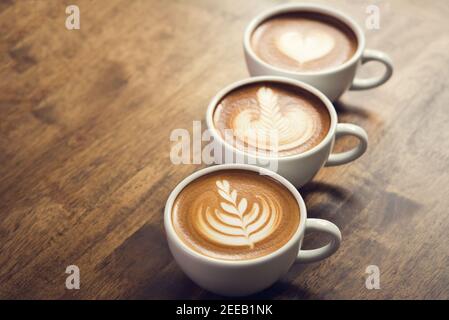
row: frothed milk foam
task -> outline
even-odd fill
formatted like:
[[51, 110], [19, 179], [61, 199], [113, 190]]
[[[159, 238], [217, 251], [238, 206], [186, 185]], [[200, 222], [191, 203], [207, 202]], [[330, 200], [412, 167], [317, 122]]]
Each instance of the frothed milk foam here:
[[[251, 84], [240, 87], [229, 93], [221, 100], [214, 111], [213, 118], [215, 128], [224, 140], [229, 130], [234, 136], [233, 146], [246, 152], [265, 153], [276, 152], [276, 156], [286, 156], [298, 154], [306, 151], [319, 144], [328, 133], [330, 125], [330, 116], [326, 107], [320, 99], [307, 91], [291, 85], [268, 82]], [[275, 136], [277, 140], [270, 139]]]
[[323, 70], [343, 64], [353, 56], [357, 49], [357, 40], [353, 31], [341, 21], [326, 15], [307, 12], [300, 12], [275, 16], [261, 23], [252, 34], [251, 41], [251, 46], [258, 57], [269, 64], [282, 69], [299, 72], [316, 71]]
[[222, 170], [205, 175], [192, 182], [183, 189], [175, 200], [172, 211], [172, 220], [175, 231], [185, 244], [200, 254], [215, 258], [229, 260], [243, 260], [257, 258], [268, 254], [278, 249], [288, 242], [296, 231], [300, 220], [300, 210], [296, 199], [286, 187], [268, 176], [245, 170]]

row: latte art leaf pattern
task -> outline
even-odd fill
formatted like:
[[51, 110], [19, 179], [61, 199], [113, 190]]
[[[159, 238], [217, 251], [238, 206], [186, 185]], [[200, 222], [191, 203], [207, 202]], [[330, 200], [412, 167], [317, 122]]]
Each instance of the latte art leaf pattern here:
[[245, 198], [239, 196], [237, 190], [233, 189], [227, 180], [217, 180], [216, 184], [220, 207], [212, 209], [208, 206], [199, 212], [197, 229], [203, 236], [209, 240], [225, 246], [247, 246], [253, 249], [257, 242], [267, 238], [276, 228], [279, 221], [280, 212], [279, 207], [274, 201], [262, 195], [255, 197], [260, 201], [251, 203]]
[[280, 109], [278, 102], [278, 97], [270, 88], [263, 87], [258, 90], [257, 95], [259, 105], [260, 109], [260, 119], [262, 128], [266, 130], [275, 129], [280, 129], [285, 124], [285, 120], [282, 115]]
[[281, 103], [277, 94], [271, 89], [267, 87], [261, 87], [257, 92], [257, 105], [253, 108], [242, 110], [234, 119], [233, 123], [234, 133], [236, 137], [245, 143], [256, 148], [275, 151], [289, 150], [297, 147], [308, 141], [315, 134], [315, 121], [309, 113], [294, 105], [286, 105]]
[[257, 172], [239, 169], [224, 169], [209, 173], [198, 178], [183, 188], [174, 201], [172, 209], [172, 221], [176, 234], [187, 247], [204, 256], [232, 261], [253, 259], [267, 255], [281, 247], [296, 233], [301, 214], [296, 198], [285, 186], [269, 176], [261, 175]]

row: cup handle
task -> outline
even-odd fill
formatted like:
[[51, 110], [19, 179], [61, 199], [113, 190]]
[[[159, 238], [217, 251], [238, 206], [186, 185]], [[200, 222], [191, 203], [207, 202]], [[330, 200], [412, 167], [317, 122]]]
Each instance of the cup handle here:
[[391, 58], [386, 54], [380, 51], [374, 50], [366, 49], [363, 54], [361, 59], [361, 63], [364, 64], [370, 61], [376, 61], [380, 62], [385, 65], [386, 69], [383, 75], [367, 79], [355, 78], [349, 90], [363, 90], [373, 88], [379, 86], [383, 84], [389, 80], [393, 73], [393, 64]]
[[342, 137], [340, 136], [350, 135], [358, 138], [359, 142], [357, 146], [350, 150], [344, 152], [338, 153], [331, 153], [325, 165], [326, 166], [335, 166], [345, 164], [355, 160], [365, 153], [368, 145], [368, 135], [364, 129], [356, 125], [344, 123], [337, 124], [335, 138]]
[[309, 263], [319, 261], [327, 258], [337, 251], [340, 245], [341, 241], [341, 233], [338, 227], [334, 224], [326, 220], [320, 219], [306, 219], [306, 232], [309, 230], [316, 231], [320, 231], [329, 234], [331, 238], [330, 242], [324, 246], [316, 249], [308, 250], [299, 250], [296, 260], [296, 262], [301, 263]]

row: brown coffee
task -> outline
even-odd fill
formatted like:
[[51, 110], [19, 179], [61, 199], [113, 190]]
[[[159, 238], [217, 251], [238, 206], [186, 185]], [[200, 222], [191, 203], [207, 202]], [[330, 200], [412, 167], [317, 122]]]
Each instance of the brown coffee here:
[[172, 220], [175, 231], [181, 240], [189, 247], [200, 254], [210, 257], [227, 260], [245, 260], [257, 258], [270, 254], [283, 246], [290, 240], [297, 230], [300, 219], [300, 209], [294, 196], [286, 187], [273, 178], [246, 170], [222, 170], [205, 175], [188, 184], [179, 194], [174, 202], [172, 212]]
[[324, 103], [317, 97], [311, 93], [296, 86], [271, 82], [263, 82], [242, 86], [230, 92], [222, 99], [214, 110], [213, 119], [215, 128], [222, 138], [239, 150], [254, 154], [276, 156], [280, 157], [299, 154], [311, 149], [320, 143], [328, 133], [330, 126], [330, 115]]
[[270, 65], [289, 71], [303, 72], [323, 70], [341, 65], [350, 59], [356, 52], [358, 45], [357, 38], [352, 29], [340, 20], [323, 14], [307, 12], [299, 12], [279, 15], [270, 18], [260, 24], [253, 33], [251, 39], [251, 46], [258, 57]]

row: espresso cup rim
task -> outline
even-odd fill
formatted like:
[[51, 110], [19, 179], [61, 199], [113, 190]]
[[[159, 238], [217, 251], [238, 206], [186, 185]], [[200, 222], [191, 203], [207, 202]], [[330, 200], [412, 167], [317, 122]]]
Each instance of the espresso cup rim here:
[[[258, 76], [239, 80], [229, 85], [217, 93], [210, 102], [206, 114], [206, 124], [210, 132], [214, 139], [218, 139], [223, 145], [231, 149], [232, 151], [241, 155], [258, 159], [283, 161], [301, 159], [307, 157], [316, 153], [327, 145], [333, 138], [335, 134], [338, 121], [338, 117], [335, 109], [332, 103], [327, 97], [327, 96], [314, 87], [304, 82], [294, 79], [281, 76]], [[325, 137], [315, 146], [304, 152], [296, 154], [284, 156], [269, 156], [249, 153], [241, 150], [230, 144], [223, 139], [215, 127], [213, 120], [213, 114], [216, 107], [223, 97], [227, 95], [230, 92], [242, 86], [261, 82], [273, 82], [295, 86], [300, 88], [316, 96], [319, 100], [323, 102], [327, 109], [329, 114], [331, 123], [328, 131]]]
[[[245, 50], [250, 56], [254, 60], [265, 67], [276, 72], [281, 72], [290, 76], [300, 75], [305, 76], [315, 76], [332, 74], [345, 69], [358, 62], [365, 48], [365, 37], [361, 27], [357, 24], [355, 20], [341, 11], [325, 5], [304, 3], [302, 4], [291, 4], [281, 5], [265, 10], [251, 20], [244, 32], [243, 45]], [[300, 12], [314, 12], [330, 16], [346, 24], [354, 33], [357, 39], [357, 50], [351, 58], [340, 65], [333, 67], [315, 71], [293, 71], [274, 66], [262, 60], [254, 51], [251, 45], [251, 36], [257, 27], [266, 20], [274, 16], [287, 13]]]
[[[164, 222], [166, 234], [180, 246], [184, 252], [206, 263], [217, 265], [234, 266], [238, 267], [255, 265], [269, 261], [289, 250], [299, 242], [305, 231], [307, 216], [307, 211], [305, 203], [299, 192], [288, 180], [276, 173], [267, 169], [247, 164], [222, 164], [204, 168], [194, 172], [183, 179], [171, 192], [167, 200], [164, 212]], [[268, 254], [257, 258], [242, 260], [227, 260], [207, 256], [195, 251], [184, 243], [177, 234], [173, 227], [172, 214], [172, 210], [173, 204], [180, 192], [189, 184], [199, 178], [207, 174], [218, 171], [223, 171], [226, 170], [244, 170], [266, 175], [274, 179], [283, 185], [295, 198], [299, 207], [300, 220], [297, 229], [293, 235], [283, 246]]]

